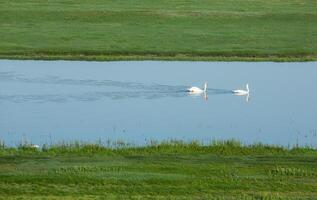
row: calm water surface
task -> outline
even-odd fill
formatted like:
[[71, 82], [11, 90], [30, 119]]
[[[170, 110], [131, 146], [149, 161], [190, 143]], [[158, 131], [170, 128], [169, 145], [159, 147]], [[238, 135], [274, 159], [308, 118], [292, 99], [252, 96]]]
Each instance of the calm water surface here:
[[[8, 145], [17, 145], [23, 138], [38, 144], [75, 140], [94, 142], [98, 140], [120, 139], [137, 144], [143, 144], [152, 139], [158, 140], [175, 139], [209, 141], [213, 139], [237, 139], [246, 143], [259, 142], [271, 144], [288, 145], [300, 144], [317, 147], [317, 62], [298, 63], [206, 62], [83, 62], [57, 61], [13, 61], [1, 60], [0, 65], [0, 140], [4, 140]], [[190, 86], [197, 86], [202, 87], [204, 81], [208, 81], [208, 88], [207, 95], [190, 96], [185, 90]], [[230, 90], [238, 88], [244, 89], [247, 82], [250, 86], [251, 94], [249, 99], [245, 96], [235, 96]]]

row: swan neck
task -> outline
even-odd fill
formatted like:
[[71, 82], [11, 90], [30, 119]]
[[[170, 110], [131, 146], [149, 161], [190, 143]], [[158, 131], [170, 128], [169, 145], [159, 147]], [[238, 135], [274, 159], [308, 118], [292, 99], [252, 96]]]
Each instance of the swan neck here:
[[204, 87], [204, 92], [206, 92], [207, 88], [207, 82], [205, 82]]

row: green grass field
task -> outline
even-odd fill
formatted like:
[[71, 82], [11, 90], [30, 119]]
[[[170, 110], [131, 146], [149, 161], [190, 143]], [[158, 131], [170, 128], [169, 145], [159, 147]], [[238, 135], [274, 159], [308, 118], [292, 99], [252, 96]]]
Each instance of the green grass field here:
[[151, 199], [297, 199], [317, 199], [317, 150], [309, 148], [300, 148], [286, 149], [281, 147], [261, 145], [244, 146], [234, 141], [225, 141], [203, 146], [195, 142], [189, 143], [178, 142], [155, 144], [144, 147], [132, 147], [108, 148], [98, 145], [87, 145], [76, 144], [70, 145], [44, 146], [42, 150], [37, 150], [29, 147], [9, 148], [4, 146], [0, 147], [0, 199]]
[[284, 61], [309, 60], [317, 60], [317, 0], [311, 0], [152, 0], [49, 0], [45, 1], [29, 0], [0, 0], [0, 58], [23, 59], [55, 59], [112, 60], [155, 59], [178, 60], [278, 60]]

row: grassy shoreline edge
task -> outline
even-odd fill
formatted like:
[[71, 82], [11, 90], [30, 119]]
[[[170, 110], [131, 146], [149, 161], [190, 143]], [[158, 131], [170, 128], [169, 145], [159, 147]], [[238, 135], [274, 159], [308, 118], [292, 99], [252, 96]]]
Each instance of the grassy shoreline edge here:
[[245, 145], [233, 140], [216, 142], [203, 146], [199, 143], [194, 141], [190, 142], [172, 141], [164, 143], [154, 143], [146, 147], [136, 147], [126, 146], [123, 142], [116, 148], [107, 148], [99, 144], [68, 143], [55, 145], [40, 150], [27, 145], [11, 148], [0, 145], [0, 199], [152, 199], [271, 199], [315, 199], [317, 195], [317, 149], [306, 147], [283, 148], [278, 146], [261, 144]]
[[151, 54], [108, 54], [68, 54], [69, 53], [61, 54], [55, 54], [39, 53], [34, 54], [0, 54], [0, 59], [17, 60], [59, 60], [82, 61], [144, 61], [148, 60], [153, 61], [234, 61], [257, 62], [304, 62], [317, 61], [317, 55], [245, 55], [247, 56], [239, 55], [206, 55], [184, 54], [167, 55]]
[[244, 144], [236, 140], [217, 140], [204, 143], [194, 140], [190, 141], [176, 140], [168, 140], [159, 142], [154, 140], [148, 142], [145, 146], [140, 146], [130, 143], [125, 142], [120, 140], [116, 141], [111, 141], [109, 140], [105, 143], [100, 141], [96, 143], [89, 143], [76, 141], [74, 142], [65, 142], [53, 144], [44, 144], [41, 146], [34, 145], [31, 143], [26, 142], [14, 147], [5, 146], [5, 142], [0, 141], [0, 155], [31, 154], [49, 155], [70, 154], [74, 154], [78, 153], [79, 155], [92, 154], [155, 154], [186, 153], [207, 153], [219, 155], [295, 155], [308, 154], [317, 156], [317, 149], [309, 146], [300, 146], [296, 145], [287, 147], [278, 145], [262, 144], [263, 143]]
[[131, 60], [173, 60], [204, 61], [275, 61], [279, 62], [304, 61], [317, 61], [317, 22], [317, 1], [309, 0], [285, 0], [281, 1], [271, 0], [256, 0], [252, 1], [240, 0], [230, 0], [222, 1], [218, 0], [202, 1], [192, 0], [184, 1], [174, 0], [166, 1], [162, 0], [156, 1], [141, 0], [135, 1], [120, 1], [112, 0], [106, 1], [98, 0], [91, 2], [85, 0], [47, 1], [40, 3], [33, 0], [15, 1], [2, 1], [0, 8], [1, 15], [0, 22], [0, 58], [15, 59], [60, 60], [96, 60], [100, 61]]

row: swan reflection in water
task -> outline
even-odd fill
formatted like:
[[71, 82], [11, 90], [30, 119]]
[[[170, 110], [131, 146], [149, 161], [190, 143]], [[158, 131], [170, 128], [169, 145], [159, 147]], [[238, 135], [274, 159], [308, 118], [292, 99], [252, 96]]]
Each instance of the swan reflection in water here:
[[196, 93], [188, 92], [188, 95], [194, 98], [200, 97], [204, 97], [203, 98], [206, 102], [208, 99], [208, 97], [207, 92], [200, 93]]

